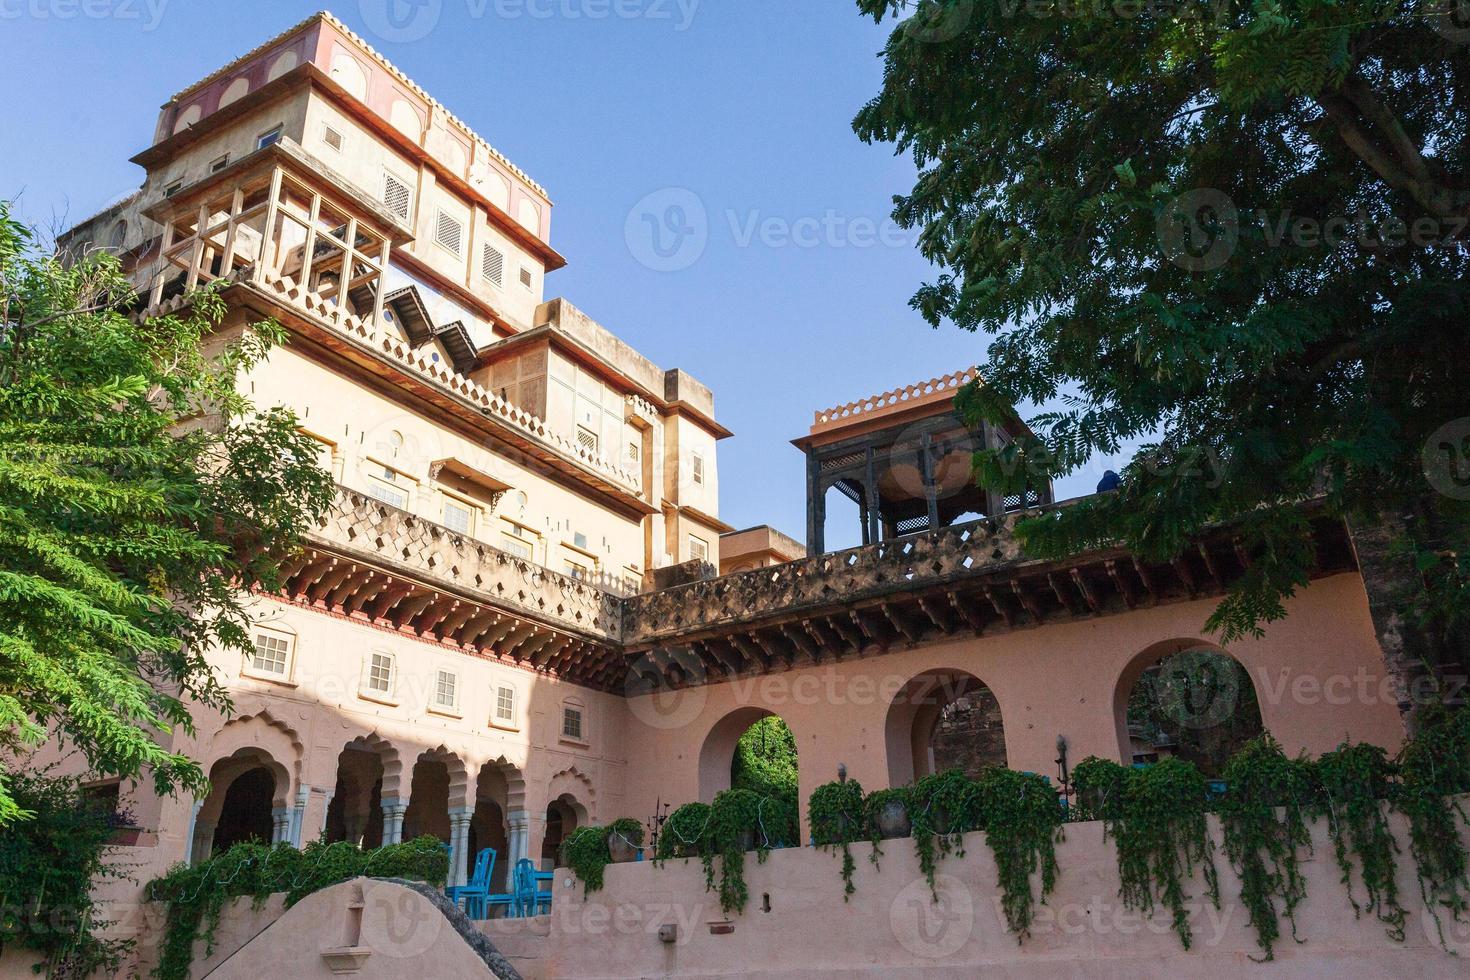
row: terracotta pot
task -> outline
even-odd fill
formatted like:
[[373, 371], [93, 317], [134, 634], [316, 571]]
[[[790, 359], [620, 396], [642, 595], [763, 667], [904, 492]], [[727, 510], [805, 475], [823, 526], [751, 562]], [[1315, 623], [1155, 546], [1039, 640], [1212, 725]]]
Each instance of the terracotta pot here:
[[896, 839], [910, 836], [912, 825], [903, 801], [895, 799], [887, 801], [876, 815], [877, 828], [882, 839]]
[[938, 805], [934, 805], [932, 809], [933, 826], [936, 834], [943, 835], [947, 835], [950, 831], [950, 818], [946, 809], [942, 806]]
[[756, 831], [752, 829], [748, 829], [739, 832], [736, 837], [737, 846], [743, 851], [748, 852], [756, 849]]
[[630, 863], [635, 862], [638, 848], [619, 834], [613, 834], [608, 837], [608, 845], [610, 857], [613, 863]]

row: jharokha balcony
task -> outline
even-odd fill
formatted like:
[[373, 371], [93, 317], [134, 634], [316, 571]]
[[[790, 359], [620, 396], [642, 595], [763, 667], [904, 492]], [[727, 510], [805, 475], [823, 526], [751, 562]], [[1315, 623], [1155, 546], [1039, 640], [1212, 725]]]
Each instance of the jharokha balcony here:
[[[477, 352], [461, 324], [431, 324], [414, 287], [385, 288], [385, 274], [393, 248], [413, 240], [404, 215], [371, 198], [292, 141], [280, 139], [187, 187], [177, 189], [146, 211], [162, 228], [158, 262], [148, 270], [143, 290], [145, 316], [171, 312], [187, 305], [192, 291], [209, 284], [230, 295], [231, 304], [289, 324], [298, 343], [322, 345], [470, 425], [489, 429], [502, 443], [567, 476], [622, 512], [639, 515], [656, 511], [641, 474], [599, 454], [465, 375]], [[442, 340], [456, 364], [437, 362], [420, 349], [429, 335]]]

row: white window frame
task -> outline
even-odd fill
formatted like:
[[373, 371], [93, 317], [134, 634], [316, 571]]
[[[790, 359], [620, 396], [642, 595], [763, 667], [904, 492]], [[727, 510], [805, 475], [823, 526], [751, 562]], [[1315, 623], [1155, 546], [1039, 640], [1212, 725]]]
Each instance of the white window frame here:
[[[368, 457], [364, 474], [368, 481], [367, 495], [388, 505], [404, 510], [410, 510], [413, 504], [416, 480], [396, 468]], [[372, 492], [375, 487], [401, 493], [405, 500], [400, 504], [386, 499]], [[393, 478], [387, 477], [389, 473], [393, 474]]]
[[[443, 208], [436, 209], [433, 237], [436, 244], [458, 258], [463, 258], [466, 232], [466, 226], [464, 221]], [[456, 240], [457, 244], [452, 247], [444, 241], [443, 232], [447, 222], [457, 228]]]
[[[691, 560], [709, 561], [709, 542], [705, 539], [697, 535], [690, 533], [688, 536], [688, 547]], [[702, 548], [703, 554], [698, 553]]]
[[[294, 632], [275, 626], [258, 625], [251, 628], [252, 650], [244, 656], [241, 675], [278, 684], [293, 685], [297, 637]], [[256, 648], [260, 638], [285, 645], [283, 670], [279, 673], [256, 665]]]
[[[428, 709], [433, 713], [461, 718], [462, 678], [459, 672], [448, 667], [440, 666], [435, 668], [432, 684], [428, 700]], [[447, 705], [441, 702], [439, 688], [441, 681], [446, 675], [451, 679], [453, 698], [453, 702]]]
[[228, 167], [231, 158], [228, 153], [214, 159], [209, 166], [209, 173], [213, 174], [221, 171]]
[[[441, 523], [452, 532], [474, 538], [482, 520], [482, 506], [467, 498], [441, 489], [440, 514]], [[449, 524], [446, 510], [450, 505], [467, 512], [467, 528], [461, 532]]]
[[[329, 123], [323, 122], [322, 127], [322, 142], [330, 149], [338, 153], [343, 152], [345, 145], [345, 135], [341, 130]], [[338, 143], [334, 146], [332, 140], [333, 135]]]
[[[562, 700], [558, 728], [559, 740], [583, 746], [590, 745], [589, 718], [587, 707], [582, 701], [571, 698]], [[578, 731], [576, 735], [567, 733], [567, 715], [570, 710], [578, 713]]]
[[[493, 695], [493, 702], [489, 722], [492, 727], [508, 730], [519, 730], [518, 716], [519, 712], [519, 692], [515, 686], [507, 683], [497, 683]], [[510, 717], [506, 718], [501, 716], [501, 697], [508, 692], [510, 696]]]
[[691, 480], [696, 485], [705, 486], [705, 460], [703, 454], [698, 452], [691, 453]]
[[256, 150], [260, 150], [279, 142], [284, 138], [284, 123], [278, 123], [265, 131], [258, 134], [256, 141]]
[[[482, 257], [481, 268], [482, 278], [499, 289], [504, 289], [504, 281], [507, 257], [503, 250], [490, 243], [485, 243], [482, 249]], [[491, 259], [492, 255], [498, 258], [498, 272], [493, 277], [490, 273], [492, 264]]]
[[525, 560], [536, 564], [541, 536], [535, 530], [522, 523], [502, 518], [503, 526], [501, 530], [505, 540], [500, 548], [513, 556], [517, 553], [512, 548], [504, 547], [506, 543], [517, 542], [530, 549], [530, 556], [518, 556]]
[[[414, 209], [414, 202], [415, 196], [413, 183], [394, 171], [385, 167], [383, 171], [383, 186], [381, 198], [384, 205], [389, 211], [406, 223], [411, 223]], [[401, 213], [394, 207], [389, 198], [390, 181], [404, 189], [404, 209]]]
[[[363, 699], [391, 706], [397, 706], [398, 670], [397, 655], [391, 651], [380, 649], [368, 650], [364, 658], [359, 694]], [[375, 660], [380, 657], [388, 660], [388, 689], [385, 691], [372, 686], [372, 673], [376, 666]]]

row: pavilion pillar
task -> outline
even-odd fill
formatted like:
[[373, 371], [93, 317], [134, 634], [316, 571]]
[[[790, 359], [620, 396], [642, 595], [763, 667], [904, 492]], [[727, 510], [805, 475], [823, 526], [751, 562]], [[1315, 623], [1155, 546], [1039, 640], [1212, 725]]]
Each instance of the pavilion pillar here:
[[383, 815], [383, 837], [382, 842], [384, 846], [401, 843], [403, 831], [404, 817], [408, 808], [408, 802], [386, 797], [380, 802]]
[[920, 460], [921, 464], [921, 475], [927, 504], [928, 520], [928, 531], [932, 534], [938, 530], [940, 521], [937, 488], [934, 469], [932, 435], [926, 431], [921, 438]]
[[470, 825], [474, 812], [473, 806], [453, 808], [449, 810], [450, 834], [450, 846], [448, 884], [452, 886], [461, 886], [467, 883], [466, 855], [469, 845], [468, 841]]
[[272, 843], [290, 843], [291, 839], [292, 813], [293, 807], [277, 807], [272, 809]]
[[199, 815], [204, 804], [204, 800], [196, 800], [192, 806], [186, 841], [186, 852], [184, 861], [186, 865], [192, 865], [195, 861], [195, 856], [199, 849], [198, 841], [201, 825]]
[[508, 844], [509, 856], [508, 873], [512, 873], [518, 861], [529, 856], [530, 813], [522, 810], [510, 812], [507, 816], [507, 822], [510, 829]]
[[[987, 517], [995, 518], [1003, 516], [1005, 511], [1004, 495], [988, 485], [985, 489]], [[982, 421], [981, 432], [984, 449], [1000, 449], [1000, 441], [991, 423]]]
[[302, 847], [306, 811], [311, 795], [311, 786], [303, 785], [298, 788], [297, 798], [294, 805], [291, 809], [287, 840], [298, 849]]
[[875, 544], [882, 541], [880, 504], [874, 448], [870, 445], [865, 451], [865, 497], [867, 504], [865, 514], [865, 544]]
[[815, 452], [809, 452], [807, 459], [807, 538], [808, 554], [814, 557], [824, 553], [825, 497], [820, 479], [820, 462]]

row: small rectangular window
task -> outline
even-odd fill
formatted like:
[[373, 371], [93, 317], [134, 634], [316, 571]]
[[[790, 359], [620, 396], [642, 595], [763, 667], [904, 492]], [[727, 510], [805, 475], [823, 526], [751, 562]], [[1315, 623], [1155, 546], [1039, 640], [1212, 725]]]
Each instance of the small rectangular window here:
[[635, 442], [630, 442], [627, 444], [626, 457], [628, 462], [634, 464], [639, 463], [641, 452], [639, 444]]
[[371, 496], [392, 506], [405, 509], [408, 502], [408, 491], [402, 485], [404, 481], [396, 471], [384, 466], [378, 466], [369, 474], [368, 491]]
[[520, 280], [523, 287], [527, 289], [531, 289], [533, 285], [533, 275], [530, 269], [522, 267], [520, 271]]
[[170, 198], [178, 193], [183, 188], [183, 180], [178, 180], [166, 186], [164, 190], [164, 198]]
[[582, 426], [577, 426], [577, 440], [580, 446], [593, 453], [598, 452], [599, 440], [599, 436], [594, 432]]
[[330, 125], [325, 125], [323, 132], [323, 142], [332, 150], [340, 152], [343, 146], [343, 137], [341, 133]]
[[565, 560], [565, 574], [572, 578], [579, 580], [586, 580], [587, 576], [587, 569], [585, 565], [569, 560]]
[[705, 481], [704, 459], [701, 454], [695, 453], [692, 457], [692, 480], [697, 485], [703, 485]]
[[458, 677], [454, 672], [440, 668], [436, 675], [435, 702], [436, 707], [454, 709], [457, 705], [457, 685]]
[[484, 278], [498, 288], [503, 288], [504, 282], [503, 278], [505, 261], [504, 253], [492, 246], [487, 244], [484, 248], [482, 260], [482, 274]]
[[456, 255], [461, 254], [463, 234], [463, 223], [442, 211], [438, 211], [436, 219], [435, 241]]
[[259, 135], [257, 141], [257, 149], [262, 149], [279, 142], [282, 137], [283, 128], [280, 124]]
[[454, 499], [445, 499], [443, 513], [443, 523], [449, 529], [463, 535], [472, 535], [474, 526], [474, 511], [470, 506]]
[[229, 156], [227, 154], [217, 158], [211, 162], [209, 169], [211, 173], [217, 173], [226, 168], [229, 163]]
[[409, 220], [412, 193], [409, 184], [399, 178], [390, 172], [384, 171], [384, 183], [383, 200], [388, 209], [405, 222]]
[[391, 654], [379, 653], [374, 652], [371, 656], [367, 684], [368, 690], [382, 694], [388, 694], [392, 690], [394, 659]]
[[513, 723], [515, 716], [515, 689], [508, 686], [500, 686], [497, 690], [497, 696], [495, 714], [496, 721], [503, 723]]
[[291, 641], [289, 637], [281, 634], [259, 632], [254, 635], [254, 652], [251, 658], [251, 667], [260, 672], [282, 676], [286, 675], [290, 657]]
[[579, 740], [584, 738], [583, 725], [583, 718], [581, 709], [568, 706], [564, 706], [563, 710], [562, 733], [563, 737]]
[[708, 560], [709, 550], [708, 542], [698, 536], [690, 535], [689, 540], [689, 549], [691, 558], [696, 560], [704, 561]]

